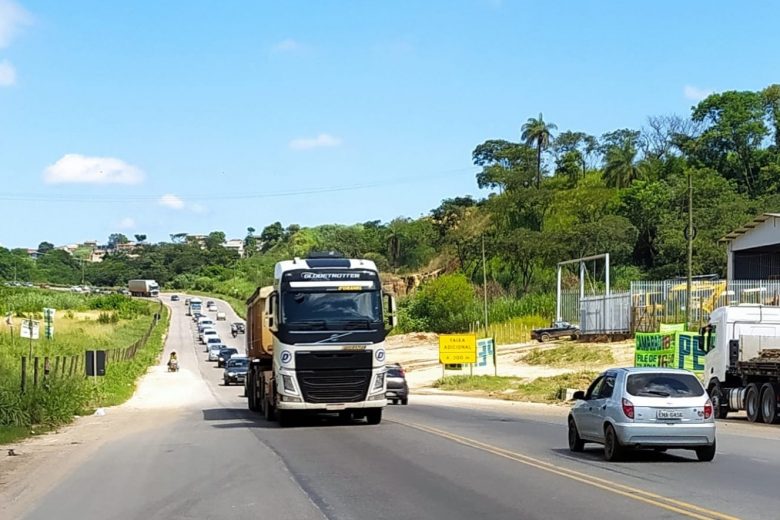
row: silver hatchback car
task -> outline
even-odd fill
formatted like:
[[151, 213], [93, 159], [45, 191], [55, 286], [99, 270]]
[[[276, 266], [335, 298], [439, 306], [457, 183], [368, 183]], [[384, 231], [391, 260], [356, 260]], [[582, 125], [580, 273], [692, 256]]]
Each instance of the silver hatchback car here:
[[605, 457], [609, 461], [619, 460], [627, 450], [648, 448], [663, 451], [667, 449], [693, 449], [700, 461], [712, 461], [716, 451], [716, 438], [712, 404], [701, 383], [695, 375], [685, 370], [658, 368], [619, 368], [606, 371], [594, 380], [586, 392], [579, 391], [574, 394], [575, 401], [568, 418], [568, 438], [570, 451], [581, 452], [586, 441], [603, 444]]

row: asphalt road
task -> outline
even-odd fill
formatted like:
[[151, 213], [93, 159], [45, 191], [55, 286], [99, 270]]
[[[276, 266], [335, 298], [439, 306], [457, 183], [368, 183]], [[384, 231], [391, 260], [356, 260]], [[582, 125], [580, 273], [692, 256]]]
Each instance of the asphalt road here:
[[[730, 423], [719, 424], [719, 453], [713, 463], [697, 463], [692, 452], [640, 453], [621, 463], [605, 463], [597, 447], [576, 456], [568, 452], [563, 414], [448, 396], [411, 396], [409, 406], [387, 407], [382, 425], [343, 424], [329, 417], [314, 418], [284, 430], [247, 410], [241, 387], [222, 387], [222, 370], [205, 361], [204, 347], [193, 340], [193, 324], [176, 302], [166, 349], [178, 351], [183, 371], [197, 375], [209, 391], [178, 412], [175, 420], [107, 443], [41, 498], [26, 519], [203, 519], [212, 518], [325, 519], [422, 519], [474, 520], [493, 519], [565, 519], [779, 518], [780, 502], [775, 483], [780, 467], [777, 450], [780, 428]], [[228, 321], [218, 325], [225, 341], [242, 349], [244, 335], [232, 340], [228, 324], [237, 318], [221, 301], [219, 310], [228, 310]]]

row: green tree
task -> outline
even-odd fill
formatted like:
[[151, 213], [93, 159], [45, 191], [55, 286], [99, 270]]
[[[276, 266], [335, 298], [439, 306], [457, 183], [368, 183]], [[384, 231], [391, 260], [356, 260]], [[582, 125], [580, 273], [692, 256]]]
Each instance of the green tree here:
[[44, 254], [51, 250], [55, 247], [52, 243], [45, 241], [44, 241], [39, 244], [37, 249], [40, 254]]
[[147, 239], [147, 235], [145, 234], [135, 234], [134, 237], [138, 243], [142, 243], [143, 242]]
[[536, 146], [536, 187], [539, 188], [541, 184], [541, 159], [542, 151], [548, 147], [553, 137], [552, 131], [557, 129], [557, 125], [550, 123], [546, 123], [543, 119], [542, 113], [540, 113], [538, 118], [529, 118], [526, 123], [522, 126], [522, 133], [521, 137], [525, 144]]
[[632, 140], [628, 139], [621, 144], [612, 146], [607, 150], [606, 154], [604, 170], [604, 178], [607, 185], [618, 189], [628, 187], [635, 179], [639, 178], [639, 169], [636, 163], [637, 151], [635, 144]]
[[127, 236], [121, 233], [112, 233], [108, 239], [108, 245], [110, 249], [114, 249], [120, 244], [125, 244], [129, 242], [129, 240]]
[[206, 237], [205, 242], [205, 248], [211, 251], [223, 247], [225, 242], [226, 236], [224, 232], [220, 231], [213, 231]]
[[262, 252], [266, 252], [282, 241], [285, 233], [283, 226], [280, 222], [275, 222], [267, 226], [262, 231], [260, 237], [260, 247]]

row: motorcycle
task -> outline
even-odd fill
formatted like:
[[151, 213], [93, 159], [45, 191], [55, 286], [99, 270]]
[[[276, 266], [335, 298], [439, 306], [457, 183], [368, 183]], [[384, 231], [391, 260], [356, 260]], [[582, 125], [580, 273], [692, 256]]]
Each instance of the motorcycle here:
[[236, 338], [238, 334], [237, 330], [233, 329], [231, 332], [233, 338]]
[[178, 363], [176, 360], [170, 360], [168, 364], [168, 371], [171, 372], [178, 372], [179, 368]]

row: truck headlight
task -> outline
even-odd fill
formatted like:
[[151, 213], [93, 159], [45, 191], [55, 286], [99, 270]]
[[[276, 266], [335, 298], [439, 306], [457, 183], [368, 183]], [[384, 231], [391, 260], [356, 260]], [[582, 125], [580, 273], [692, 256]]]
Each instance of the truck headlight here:
[[293, 376], [287, 375], [282, 375], [283, 386], [284, 390], [290, 393], [297, 394], [293, 378]]
[[375, 391], [381, 390], [384, 388], [385, 378], [385, 373], [381, 373], [376, 375], [375, 383], [373, 389]]

